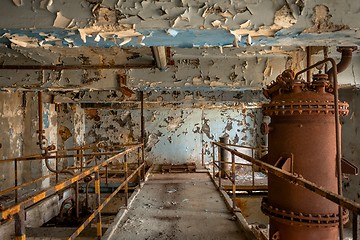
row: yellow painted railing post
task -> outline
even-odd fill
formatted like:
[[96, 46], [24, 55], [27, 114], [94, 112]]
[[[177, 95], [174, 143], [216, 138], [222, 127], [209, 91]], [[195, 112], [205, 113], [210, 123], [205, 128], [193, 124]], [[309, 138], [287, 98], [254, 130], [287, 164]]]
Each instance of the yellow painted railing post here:
[[221, 170], [222, 172], [221, 165], [221, 160], [222, 162], [221, 156], [221, 152], [220, 154], [221, 150], [221, 148], [222, 147], [218, 146], [218, 169], [219, 167], [218, 176], [219, 189], [221, 190], [222, 186], [221, 188]]
[[236, 181], [235, 164], [235, 156], [232, 152], [231, 156], [232, 158], [232, 168], [231, 166], [232, 172], [232, 189], [233, 197], [232, 195], [233, 199], [233, 211], [237, 210], [236, 209]]
[[14, 215], [15, 223], [15, 239], [18, 240], [24, 240], [26, 239], [25, 226], [25, 212], [24, 207], [21, 207], [19, 212]]
[[127, 208], [128, 204], [128, 179], [129, 181], [128, 176], [128, 171], [127, 160], [127, 156], [125, 153], [124, 158], [124, 165], [125, 177], [124, 181], [126, 181], [125, 186], [125, 205]]
[[[138, 162], [137, 168], [140, 168], [141, 163], [140, 160], [141, 162], [140, 148], [136, 149], [138, 150], [137, 158]], [[142, 179], [141, 174], [141, 169], [138, 169], [137, 176], [138, 174], [138, 185], [140, 189], [141, 186], [141, 177]]]
[[[95, 186], [96, 200], [97, 208], [99, 208], [101, 204], [101, 198], [100, 200], [101, 195], [100, 186], [100, 178], [99, 171], [96, 171], [95, 174]], [[100, 210], [97, 216], [97, 226], [96, 224], [97, 230], [97, 239], [99, 239], [100, 240], [102, 236], [102, 228], [101, 217], [101, 213]]]

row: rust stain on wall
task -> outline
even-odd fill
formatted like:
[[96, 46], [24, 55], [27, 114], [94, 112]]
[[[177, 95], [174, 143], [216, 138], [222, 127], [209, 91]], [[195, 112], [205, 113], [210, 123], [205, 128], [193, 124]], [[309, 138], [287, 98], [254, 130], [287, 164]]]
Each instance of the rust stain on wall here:
[[313, 13], [312, 20], [314, 24], [313, 26], [304, 30], [304, 32], [309, 33], [331, 32], [339, 31], [345, 29], [349, 29], [349, 26], [342, 24], [336, 24], [330, 21], [330, 20], [332, 16], [331, 15], [328, 7], [324, 5], [320, 4], [321, 5], [316, 5], [313, 10]]

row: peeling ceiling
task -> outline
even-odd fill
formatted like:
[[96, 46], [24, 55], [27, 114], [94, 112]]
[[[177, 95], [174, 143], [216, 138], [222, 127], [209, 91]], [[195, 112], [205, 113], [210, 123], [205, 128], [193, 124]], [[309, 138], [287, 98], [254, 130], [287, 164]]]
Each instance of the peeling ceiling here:
[[[118, 91], [120, 75], [133, 90], [155, 90], [210, 91], [214, 90], [231, 91], [258, 90], [271, 81], [286, 68], [291, 68], [297, 71], [305, 67], [306, 52], [304, 46], [329, 46], [329, 52], [325, 53], [338, 59], [339, 55], [335, 50], [338, 45], [360, 45], [359, 16], [360, 1], [326, 1], [280, 0], [274, 1], [252, 0], [237, 1], [171, 0], [148, 1], [126, 0], [35, 0], [31, 1], [17, 0], [5, 0], [0, 2], [0, 65], [5, 66], [53, 66], [57, 68], [44, 70], [36, 69], [19, 70], [11, 69], [0, 69], [0, 88], [4, 90], [25, 90], [38, 89], [54, 91], [93, 91], [97, 90]], [[157, 69], [151, 46], [167, 46], [166, 56], [168, 64], [163, 72]], [[359, 85], [360, 70], [353, 68], [344, 73], [347, 77], [339, 81], [344, 85]], [[313, 55], [314, 60], [322, 58], [324, 54], [320, 51]], [[359, 62], [359, 50], [355, 54], [353, 67]], [[80, 68], [92, 65], [92, 69]]]

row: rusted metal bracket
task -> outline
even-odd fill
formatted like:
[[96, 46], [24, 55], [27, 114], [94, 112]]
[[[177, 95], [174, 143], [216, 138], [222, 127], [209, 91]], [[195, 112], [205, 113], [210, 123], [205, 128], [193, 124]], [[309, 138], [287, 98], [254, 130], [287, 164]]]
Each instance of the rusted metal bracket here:
[[341, 164], [342, 172], [343, 174], [347, 174], [358, 175], [359, 171], [358, 167], [353, 164], [344, 158], [341, 159]]
[[127, 84], [127, 75], [125, 74], [118, 74], [118, 78], [120, 87], [120, 92], [126, 96], [129, 97], [131, 97], [135, 92], [128, 87]]
[[283, 169], [284, 165], [289, 161], [290, 161], [290, 172], [293, 173], [294, 173], [294, 157], [292, 153], [283, 153], [281, 157], [278, 159], [274, 165], [274, 166], [279, 168], [282, 169]]

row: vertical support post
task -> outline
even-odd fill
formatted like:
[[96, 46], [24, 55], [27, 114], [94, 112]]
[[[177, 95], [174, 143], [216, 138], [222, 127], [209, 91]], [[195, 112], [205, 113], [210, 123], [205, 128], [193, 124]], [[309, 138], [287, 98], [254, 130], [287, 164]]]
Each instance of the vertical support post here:
[[212, 147], [213, 157], [212, 155], [213, 159], [212, 158], [213, 162], [213, 179], [215, 179], [215, 166], [216, 168], [215, 163], [215, 145], [216, 144], [212, 143]]
[[137, 148], [138, 152], [137, 150], [138, 154], [137, 152], [138, 167], [137, 165], [138, 173], [137, 171], [138, 178], [138, 185], [140, 189], [141, 186], [141, 177], [142, 179], [141, 174], [141, 170], [143, 169], [140, 169], [141, 161], [140, 148]]
[[360, 240], [360, 233], [359, 228], [360, 230], [359, 219], [359, 215], [357, 215], [354, 211], [353, 213], [353, 217], [352, 228], [353, 240]]
[[56, 174], [56, 182], [57, 184], [59, 180], [59, 176], [58, 171], [59, 173], [58, 167], [59, 161], [57, 156], [58, 154], [58, 152], [56, 152], [55, 164]]
[[108, 183], [108, 165], [106, 165], [105, 168], [106, 182], [106, 186]]
[[[18, 167], [17, 162], [18, 161], [14, 160], [14, 166], [15, 182], [15, 187], [19, 186], [18, 185]], [[18, 189], [15, 189], [15, 203], [19, 202], [18, 201]]]
[[[145, 177], [146, 167], [144, 163], [143, 168], [141, 172], [142, 172], [142, 181], [145, 181]], [[142, 161], [140, 162], [145, 163], [144, 156], [144, 144], [141, 148], [142, 154]]]
[[[255, 173], [254, 169], [254, 165], [255, 164], [251, 163], [252, 173], [252, 186], [255, 186], [255, 176], [254, 171]], [[254, 158], [254, 149], [253, 148], [251, 149], [252, 153], [252, 158]]]
[[78, 220], [80, 216], [79, 195], [79, 183], [77, 180], [75, 183], [75, 205], [76, 217]]
[[218, 163], [219, 169], [218, 174], [219, 188], [221, 191], [221, 153], [220, 153], [222, 149], [219, 145], [218, 147]]
[[[307, 68], [311, 65], [311, 48], [312, 47], [308, 46], [306, 48], [306, 56], [307, 62], [306, 60]], [[311, 72], [312, 71], [308, 70], [306, 76], [307, 82], [310, 82], [311, 80]]]
[[202, 166], [204, 166], [204, 147], [202, 143], [202, 153], [201, 158], [202, 156], [201, 160], [202, 158]]
[[140, 102], [141, 107], [140, 105], [141, 109], [140, 109], [141, 111], [141, 141], [143, 144], [145, 135], [144, 132], [144, 96], [143, 91], [140, 91], [140, 98], [141, 104]]
[[15, 223], [15, 239], [18, 240], [26, 240], [25, 223], [25, 211], [23, 206], [21, 206], [21, 208], [19, 212], [14, 215]]
[[80, 171], [82, 172], [83, 171], [83, 167], [81, 154], [81, 150], [76, 150], [77, 158], [77, 163], [80, 164]]
[[[338, 189], [338, 193], [341, 197], [343, 193], [342, 188], [342, 177], [341, 160], [342, 156], [341, 147], [341, 139], [340, 126], [339, 111], [339, 107], [338, 102], [339, 102], [337, 74], [337, 66], [334, 60], [332, 58], [331, 61], [333, 69], [333, 75], [334, 97], [335, 119], [336, 146], [336, 159], [337, 175]], [[344, 239], [343, 238], [343, 215], [342, 206], [339, 205], [339, 236], [340, 240]]]
[[[226, 178], [226, 176], [225, 172], [230, 172], [230, 164], [224, 162], [230, 162], [230, 152], [222, 148], [220, 148], [220, 160], [221, 162], [220, 167], [221, 165], [219, 177], [222, 178]], [[218, 138], [220, 139], [220, 143], [223, 143], [224, 145], [229, 144], [229, 137], [227, 136], [226, 136]]]
[[[143, 144], [142, 149], [142, 162], [145, 162], [145, 129], [144, 112], [144, 96], [143, 91], [140, 91], [140, 98], [141, 104], [140, 102], [141, 108], [141, 142]], [[145, 166], [144, 164], [142, 176], [143, 182], [145, 179]]]
[[127, 156], [125, 153], [124, 158], [124, 163], [125, 177], [124, 181], [126, 181], [125, 188], [125, 206], [128, 207], [128, 171], [127, 160]]
[[87, 167], [85, 165], [86, 159], [84, 157], [84, 150], [80, 150], [80, 162], [82, 167], [81, 168], [83, 172], [83, 167]]
[[[99, 170], [95, 172], [95, 184], [96, 202], [97, 208], [99, 208], [101, 203], [101, 198], [100, 200], [101, 195], [100, 188], [100, 179]], [[100, 240], [102, 236], [102, 229], [101, 216], [101, 212], [99, 212], [97, 216], [97, 225], [96, 223], [97, 231], [97, 239]]]
[[232, 172], [232, 190], [233, 196], [232, 194], [233, 206], [233, 211], [237, 210], [236, 209], [236, 182], [235, 165], [235, 156], [232, 152], [231, 156], [232, 162], [231, 168]]

